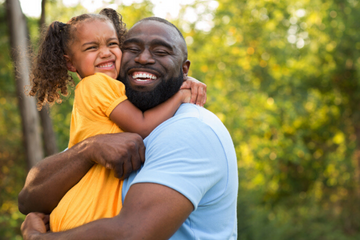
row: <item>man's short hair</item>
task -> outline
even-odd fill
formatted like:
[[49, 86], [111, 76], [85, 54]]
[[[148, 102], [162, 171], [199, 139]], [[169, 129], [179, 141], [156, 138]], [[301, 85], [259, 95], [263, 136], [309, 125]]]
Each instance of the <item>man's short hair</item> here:
[[185, 40], [180, 30], [173, 24], [167, 20], [162, 18], [156, 17], [149, 17], [142, 19], [135, 24], [140, 23], [146, 21], [156, 21], [161, 22], [170, 26], [176, 29], [176, 30], [179, 34], [179, 35], [184, 41], [185, 43]]

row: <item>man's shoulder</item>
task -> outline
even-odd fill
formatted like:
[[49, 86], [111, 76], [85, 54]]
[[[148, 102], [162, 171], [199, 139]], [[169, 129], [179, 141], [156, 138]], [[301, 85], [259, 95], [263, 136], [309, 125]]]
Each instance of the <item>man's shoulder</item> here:
[[[221, 141], [225, 139], [231, 140], [230, 134], [225, 126], [219, 118], [213, 113], [205, 108], [198, 106], [194, 104], [182, 104], [174, 116], [165, 122], [164, 127], [167, 131], [173, 131], [179, 134], [183, 134], [187, 133], [191, 135], [195, 134], [195, 132], [186, 132], [181, 130], [188, 126], [191, 130], [195, 128], [197, 133], [200, 131], [204, 133], [210, 131], [217, 135]], [[160, 131], [165, 129], [159, 129]], [[190, 124], [192, 127], [191, 129]]]
[[234, 150], [232, 139], [227, 129], [217, 116], [208, 110], [193, 104], [182, 104], [175, 115], [175, 116], [166, 121], [157, 127], [144, 141], [145, 145], [147, 149], [156, 146], [162, 149], [166, 149], [160, 146], [174, 144], [174, 146], [180, 146], [184, 149], [187, 145], [190, 148], [195, 148], [197, 153], [211, 145], [218, 150], [226, 152], [233, 152]]
[[182, 104], [174, 116], [168, 120], [164, 122], [164, 126], [171, 127], [171, 125], [187, 124], [188, 123], [195, 124], [199, 127], [203, 127], [208, 126], [216, 130], [225, 130], [227, 131], [225, 127], [219, 118], [213, 113], [205, 108], [198, 106], [194, 104], [190, 104], [186, 103], [188, 104]]

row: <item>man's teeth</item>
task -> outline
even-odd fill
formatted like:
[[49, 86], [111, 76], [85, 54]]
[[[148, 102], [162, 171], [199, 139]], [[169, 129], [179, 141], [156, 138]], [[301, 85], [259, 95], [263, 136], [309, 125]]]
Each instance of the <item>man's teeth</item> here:
[[142, 80], [138, 78], [146, 79], [150, 79], [155, 80], [158, 78], [156, 76], [151, 74], [145, 73], [135, 73], [132, 77], [135, 79]]
[[103, 68], [108, 67], [112, 67], [113, 65], [113, 63], [108, 63], [104, 64], [98, 65], [98, 67]]

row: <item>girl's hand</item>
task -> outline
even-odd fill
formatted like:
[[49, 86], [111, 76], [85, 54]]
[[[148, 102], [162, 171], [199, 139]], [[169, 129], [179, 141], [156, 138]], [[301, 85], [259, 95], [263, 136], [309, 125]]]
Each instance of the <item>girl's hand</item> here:
[[38, 235], [42, 233], [46, 233], [49, 229], [49, 215], [44, 215], [46, 214], [32, 212], [27, 215], [24, 221], [21, 226], [21, 230], [24, 240], [31, 239], [33, 239]]
[[181, 87], [181, 89], [191, 89], [191, 98], [190, 103], [193, 103], [197, 105], [202, 106], [205, 104], [206, 100], [206, 84], [203, 83], [194, 78], [187, 76], [183, 83]]
[[191, 92], [189, 89], [180, 89], [179, 93], [181, 94], [182, 103], [190, 103], [192, 93]]

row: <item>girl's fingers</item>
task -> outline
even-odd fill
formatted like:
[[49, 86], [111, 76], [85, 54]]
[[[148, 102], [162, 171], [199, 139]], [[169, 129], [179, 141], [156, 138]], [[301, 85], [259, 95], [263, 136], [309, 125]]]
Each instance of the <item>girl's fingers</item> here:
[[191, 91], [191, 98], [190, 103], [196, 103], [196, 102], [198, 95], [198, 86], [197, 88], [196, 84], [192, 84]]

